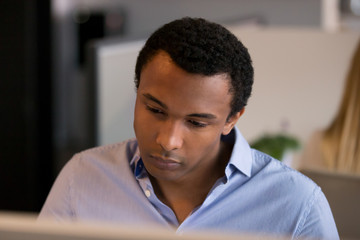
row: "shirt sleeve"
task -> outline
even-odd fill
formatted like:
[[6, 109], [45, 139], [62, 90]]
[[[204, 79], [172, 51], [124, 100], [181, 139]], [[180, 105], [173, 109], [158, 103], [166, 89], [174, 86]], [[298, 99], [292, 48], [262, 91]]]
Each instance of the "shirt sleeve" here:
[[306, 212], [305, 210], [303, 221], [298, 230], [296, 235], [296, 239], [305, 239], [311, 236], [311, 239], [325, 239], [330, 240], [335, 239], [339, 239], [339, 235], [336, 226], [329, 204], [325, 196], [319, 187], [317, 188], [314, 194], [314, 197], [309, 206]]
[[75, 155], [74, 158], [69, 161], [64, 167], [56, 179], [44, 204], [42, 208], [38, 217], [38, 220], [47, 220], [64, 221], [73, 219], [75, 214], [74, 213], [71, 202], [71, 197], [73, 177], [73, 170], [75, 162], [77, 155]]

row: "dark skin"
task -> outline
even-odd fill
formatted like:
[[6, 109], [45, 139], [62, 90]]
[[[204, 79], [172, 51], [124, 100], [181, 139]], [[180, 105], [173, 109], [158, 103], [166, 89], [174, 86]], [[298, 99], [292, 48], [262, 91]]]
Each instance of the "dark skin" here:
[[208, 172], [207, 178], [199, 178], [193, 182], [187, 182], [181, 185], [176, 183], [170, 184], [164, 184], [160, 181], [158, 181], [150, 175], [150, 179], [157, 197], [165, 204], [171, 208], [174, 212], [179, 222], [182, 223], [186, 218], [193, 210], [195, 208], [201, 205], [204, 201], [209, 192], [217, 180], [224, 175], [225, 168], [228, 161], [223, 161], [230, 158], [232, 147], [233, 146], [223, 143], [223, 148], [221, 152], [218, 160], [216, 166], [208, 166], [214, 172]]
[[151, 61], [144, 66], [142, 72], [136, 100], [134, 120], [134, 127], [140, 150], [141, 157], [148, 172], [155, 192], [159, 199], [173, 210], [180, 224], [194, 209], [202, 204], [211, 188], [218, 179], [223, 176], [225, 167], [229, 160], [232, 147], [220, 141], [221, 135], [227, 135], [236, 123], [242, 114], [243, 110], [228, 118], [232, 96], [229, 92], [230, 80], [226, 74], [220, 74], [212, 76], [206, 76], [188, 73], [176, 65], [166, 52], [160, 51]]

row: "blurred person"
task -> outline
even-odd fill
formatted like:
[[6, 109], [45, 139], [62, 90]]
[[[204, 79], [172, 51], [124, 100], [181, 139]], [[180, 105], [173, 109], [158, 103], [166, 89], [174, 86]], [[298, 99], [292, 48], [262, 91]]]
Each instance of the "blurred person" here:
[[296, 238], [339, 239], [333, 216], [326, 198], [320, 188], [308, 178], [271, 157], [250, 147], [235, 125], [244, 112], [253, 85], [253, 70], [251, 58], [245, 46], [230, 32], [219, 24], [196, 18], [183, 18], [164, 25], [152, 34], [138, 55], [135, 71], [135, 82], [137, 93], [134, 115], [134, 127], [136, 138], [124, 142], [93, 148], [75, 155], [66, 165], [58, 176], [40, 213], [39, 220], [76, 221], [99, 221], [141, 225], [158, 225], [175, 230], [179, 234], [200, 230], [213, 230], [243, 233], [256, 233], [286, 236]]
[[304, 150], [304, 153], [299, 163], [299, 169], [309, 169], [331, 171], [354, 174], [360, 174], [360, 42], [359, 40], [347, 75], [341, 102], [337, 113], [331, 123], [326, 129], [315, 131], [310, 138]]

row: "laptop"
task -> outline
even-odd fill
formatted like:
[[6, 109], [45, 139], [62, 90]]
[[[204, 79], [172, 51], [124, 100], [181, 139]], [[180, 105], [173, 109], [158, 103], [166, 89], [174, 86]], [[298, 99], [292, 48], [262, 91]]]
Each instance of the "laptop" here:
[[232, 240], [242, 240], [273, 239], [268, 236], [241, 234], [224, 233], [208, 231], [204, 232], [194, 232], [178, 235], [174, 231], [156, 226], [131, 226], [110, 224], [90, 222], [86, 223], [82, 222], [63, 222], [61, 223], [49, 221], [36, 221], [36, 215], [16, 213], [0, 213], [0, 239], [3, 240], [86, 240], [159, 240], [215, 240], [223, 239]]

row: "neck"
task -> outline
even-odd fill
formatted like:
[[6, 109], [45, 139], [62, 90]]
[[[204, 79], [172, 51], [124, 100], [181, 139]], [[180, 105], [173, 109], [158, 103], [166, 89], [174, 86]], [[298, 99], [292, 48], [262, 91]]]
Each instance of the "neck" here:
[[207, 165], [201, 169], [197, 173], [190, 176], [179, 181], [164, 181], [156, 179], [150, 175], [150, 179], [157, 197], [165, 204], [173, 210], [180, 224], [193, 210], [193, 209], [201, 205], [217, 180], [224, 175], [225, 169], [231, 154], [232, 148], [233, 147], [220, 141], [220, 145], [218, 153], [215, 157], [214, 161], [209, 161], [210, 164]]

